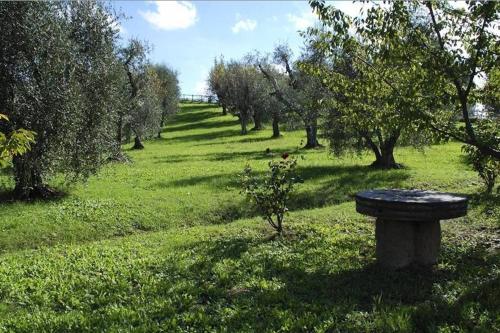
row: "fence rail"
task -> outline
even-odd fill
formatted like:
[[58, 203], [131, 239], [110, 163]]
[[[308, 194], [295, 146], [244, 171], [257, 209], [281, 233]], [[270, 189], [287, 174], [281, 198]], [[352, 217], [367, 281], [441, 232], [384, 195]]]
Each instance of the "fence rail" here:
[[207, 95], [187, 94], [182, 94], [180, 100], [185, 103], [187, 102], [196, 103], [218, 103], [218, 100], [216, 95]]

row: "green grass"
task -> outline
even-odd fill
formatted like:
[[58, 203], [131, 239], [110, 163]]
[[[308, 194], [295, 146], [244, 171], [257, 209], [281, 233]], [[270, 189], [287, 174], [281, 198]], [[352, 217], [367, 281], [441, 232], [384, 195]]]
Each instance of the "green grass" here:
[[[326, 150], [301, 151], [302, 131], [286, 132], [280, 139], [269, 139], [270, 130], [240, 136], [237, 120], [208, 105], [184, 105], [163, 133], [164, 139], [147, 142], [144, 151], [125, 151], [134, 162], [127, 164], [111, 164], [87, 182], [67, 189], [69, 195], [56, 201], [27, 203], [15, 202], [0, 203], [0, 331], [39, 332], [95, 331], [238, 332], [338, 332], [491, 332], [500, 329], [499, 196], [477, 196], [481, 185], [475, 173], [464, 165], [458, 143], [430, 147], [423, 154], [410, 148], [400, 148], [395, 157], [407, 167], [401, 170], [382, 171], [368, 169], [372, 156], [338, 158], [328, 155]], [[355, 212], [352, 194], [364, 189], [390, 187], [431, 189], [471, 194], [472, 199], [469, 216], [444, 222], [442, 249], [438, 266], [430, 270], [412, 269], [390, 272], [375, 266], [373, 221]], [[265, 171], [269, 157], [264, 153], [269, 147], [278, 159], [282, 151], [301, 156], [298, 171], [306, 181], [299, 186], [291, 204], [291, 212], [285, 221], [288, 237], [270, 241], [271, 231], [239, 193], [238, 176], [247, 162], [256, 170]], [[12, 183], [5, 174], [0, 181], [10, 188]]]

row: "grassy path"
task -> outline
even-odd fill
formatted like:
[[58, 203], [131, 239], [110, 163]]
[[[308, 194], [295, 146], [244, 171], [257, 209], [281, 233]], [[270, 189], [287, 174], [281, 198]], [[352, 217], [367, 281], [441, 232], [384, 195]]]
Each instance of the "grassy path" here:
[[[381, 187], [423, 188], [474, 194], [478, 191], [477, 176], [462, 164], [459, 145], [454, 143], [430, 148], [423, 154], [409, 148], [398, 149], [396, 158], [408, 167], [402, 170], [378, 171], [369, 169], [370, 156], [339, 159], [328, 155], [325, 150], [305, 151], [299, 149], [304, 134], [300, 131], [285, 132], [283, 139], [271, 140], [269, 130], [240, 136], [237, 121], [229, 116], [220, 116], [220, 110], [204, 105], [186, 105], [166, 128], [162, 139], [148, 142], [144, 151], [127, 151], [134, 163], [110, 165], [97, 176], [70, 189], [68, 196], [58, 201], [30, 203], [0, 203], [0, 331], [165, 331], [169, 332], [238, 331], [363, 331], [430, 331], [457, 332], [483, 328], [487, 332], [500, 328], [500, 265], [497, 245], [500, 212], [498, 197], [474, 199], [469, 217], [445, 223], [442, 255], [438, 267], [432, 272], [403, 271], [390, 274], [374, 266], [374, 235], [371, 221], [355, 213], [352, 195], [358, 190]], [[257, 170], [265, 170], [269, 157], [264, 153], [267, 147], [278, 157], [284, 151], [301, 156], [299, 171], [305, 179], [291, 205], [292, 211], [286, 223], [293, 231], [293, 235], [281, 241], [265, 241], [270, 232], [239, 194], [238, 174], [248, 162]], [[7, 176], [0, 176], [0, 181], [12, 186]]]

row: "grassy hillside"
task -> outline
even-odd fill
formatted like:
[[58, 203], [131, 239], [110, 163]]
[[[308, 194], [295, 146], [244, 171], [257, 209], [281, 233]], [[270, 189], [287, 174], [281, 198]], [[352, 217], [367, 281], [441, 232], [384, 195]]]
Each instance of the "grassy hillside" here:
[[[398, 149], [396, 159], [407, 167], [403, 170], [381, 171], [368, 168], [372, 156], [337, 158], [323, 150], [301, 151], [302, 131], [284, 133], [284, 137], [272, 140], [268, 130], [240, 136], [237, 120], [208, 105], [185, 105], [165, 129], [163, 139], [147, 142], [144, 151], [125, 151], [134, 162], [127, 164], [112, 164], [87, 182], [67, 189], [68, 195], [55, 201], [30, 203], [0, 202], [0, 331], [153, 331], [182, 332], [225, 331], [230, 332], [281, 331], [285, 332], [336, 331], [390, 332], [437, 331], [447, 332], [500, 330], [499, 196], [476, 196], [480, 186], [476, 174], [463, 164], [459, 145], [454, 143], [432, 147], [422, 153], [410, 148]], [[443, 223], [443, 242], [439, 265], [431, 271], [405, 270], [389, 273], [374, 265], [374, 226], [371, 220], [355, 212], [352, 195], [361, 189], [390, 187], [431, 189], [472, 194], [471, 210], [468, 217]], [[257, 170], [265, 171], [269, 157], [264, 151], [269, 147], [277, 159], [283, 151], [299, 157], [299, 172], [306, 181], [298, 189], [285, 224], [291, 230], [283, 240], [268, 240], [271, 231], [239, 193], [238, 176], [247, 162]], [[0, 180], [7, 188], [13, 185], [5, 174]]]

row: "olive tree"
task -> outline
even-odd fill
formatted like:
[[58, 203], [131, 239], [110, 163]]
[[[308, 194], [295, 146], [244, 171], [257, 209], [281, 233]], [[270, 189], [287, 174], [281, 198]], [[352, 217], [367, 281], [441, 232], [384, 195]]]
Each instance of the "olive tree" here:
[[245, 62], [232, 61], [227, 63], [223, 78], [224, 84], [227, 88], [227, 94], [225, 98], [228, 111], [238, 117], [240, 122], [242, 135], [248, 132], [247, 126], [250, 121], [254, 120], [254, 126], [253, 130], [260, 130], [265, 119], [269, 114], [267, 110], [269, 95], [269, 86], [261, 74], [251, 63]]
[[36, 132], [36, 141], [27, 153], [13, 157], [15, 184], [15, 193], [22, 198], [51, 195], [52, 191], [45, 185], [48, 178], [58, 172], [65, 174], [68, 180], [86, 177], [97, 170], [106, 160], [114, 145], [112, 136], [115, 118], [111, 91], [115, 85], [116, 43], [118, 32], [114, 24], [116, 17], [102, 3], [94, 1], [77, 2], [65, 1], [61, 2], [0, 2], [0, 28], [2, 32], [0, 47], [0, 113], [7, 115], [10, 120], [6, 125], [8, 131], [24, 128]]
[[219, 105], [222, 107], [223, 115], [227, 115], [227, 100], [228, 88], [226, 84], [227, 82], [224, 77], [226, 68], [225, 66], [224, 59], [217, 60], [217, 58], [214, 59], [214, 64], [210, 71], [208, 78], [208, 88], [211, 93], [216, 95], [218, 100]]
[[[35, 133], [24, 129], [18, 129], [8, 133], [0, 132], [0, 168], [5, 167], [11, 161], [12, 157], [17, 155], [21, 155], [25, 153], [29, 150], [32, 143], [34, 143], [34, 139]], [[0, 121], [8, 122], [8, 117], [0, 113]]]
[[[272, 94], [275, 98], [283, 104], [288, 111], [297, 114], [303, 122], [306, 132], [307, 141], [304, 148], [315, 148], [320, 146], [318, 139], [318, 119], [323, 106], [321, 102], [326, 92], [318, 79], [306, 73], [298, 66], [298, 62], [292, 62], [291, 58], [292, 56], [291, 50], [285, 45], [280, 45], [275, 48], [274, 55], [274, 64], [285, 68], [285, 85], [276, 71], [272, 71], [269, 66], [267, 66], [260, 61], [258, 63], [258, 67], [273, 89]], [[311, 60], [304, 54], [303, 61]]]
[[128, 139], [132, 133], [134, 136], [134, 142], [133, 149], [144, 149], [143, 139], [152, 137], [159, 132], [162, 115], [162, 90], [160, 78], [152, 66], [148, 63], [147, 54], [150, 51], [148, 45], [136, 39], [131, 39], [126, 47], [122, 48], [120, 52], [121, 59], [128, 82], [128, 106], [123, 115], [123, 122], [119, 122], [118, 130], [119, 132], [118, 137], [122, 138], [122, 127], [125, 127]]
[[162, 107], [161, 90], [162, 88], [160, 79], [152, 67], [147, 67], [144, 73], [140, 74], [139, 80], [137, 81], [138, 91], [134, 101], [133, 106], [129, 111], [130, 129], [135, 136], [134, 141], [133, 149], [144, 149], [142, 139], [151, 138], [156, 135], [160, 130], [160, 125], [163, 112]]
[[180, 90], [178, 78], [178, 73], [174, 70], [163, 64], [159, 64], [152, 67], [159, 81], [158, 93], [161, 104], [161, 108], [160, 131], [158, 131], [158, 138], [161, 138], [161, 128], [163, 128], [168, 117], [174, 114], [178, 111], [179, 107]]

